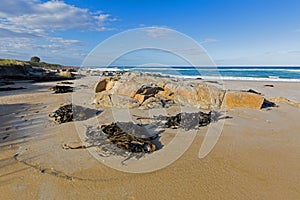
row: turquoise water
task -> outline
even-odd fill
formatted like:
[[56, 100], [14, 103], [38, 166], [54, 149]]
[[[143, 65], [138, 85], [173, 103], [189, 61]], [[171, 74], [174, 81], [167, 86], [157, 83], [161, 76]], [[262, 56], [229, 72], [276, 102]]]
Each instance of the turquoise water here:
[[206, 77], [215, 79], [234, 80], [261, 80], [284, 81], [300, 81], [300, 67], [277, 67], [279, 66], [273, 67], [250, 66], [245, 67], [245, 66], [238, 67], [236, 66], [232, 67], [228, 66], [224, 67], [214, 67], [216, 68], [208, 67], [183, 67], [179, 66], [165, 67], [133, 67], [128, 66], [124, 67], [117, 67], [99, 68], [102, 70], [116, 70], [137, 71], [150, 72], [154, 73], [158, 73], [166, 75], [179, 76], [187, 78], [194, 78], [199, 77], [206, 78]]

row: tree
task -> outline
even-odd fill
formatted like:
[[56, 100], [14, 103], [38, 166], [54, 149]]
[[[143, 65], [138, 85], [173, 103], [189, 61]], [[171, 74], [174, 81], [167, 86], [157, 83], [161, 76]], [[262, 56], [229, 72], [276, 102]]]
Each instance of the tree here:
[[30, 62], [40, 62], [40, 58], [36, 56], [30, 58]]

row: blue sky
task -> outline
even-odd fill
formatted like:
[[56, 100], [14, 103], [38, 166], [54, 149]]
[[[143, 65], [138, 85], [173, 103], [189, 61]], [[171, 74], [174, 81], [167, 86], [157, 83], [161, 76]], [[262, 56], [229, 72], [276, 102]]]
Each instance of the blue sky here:
[[[296, 0], [186, 0], [75, 0], [56, 1], [23, 0], [1, 0], [0, 13], [0, 57], [28, 60], [33, 55], [41, 56], [41, 60], [68, 65], [80, 65], [91, 50], [101, 42], [113, 35], [129, 29], [148, 27], [158, 28], [163, 27], [176, 30], [192, 38], [202, 45], [217, 65], [300, 65], [300, 1]], [[133, 64], [127, 60], [123, 64]]]

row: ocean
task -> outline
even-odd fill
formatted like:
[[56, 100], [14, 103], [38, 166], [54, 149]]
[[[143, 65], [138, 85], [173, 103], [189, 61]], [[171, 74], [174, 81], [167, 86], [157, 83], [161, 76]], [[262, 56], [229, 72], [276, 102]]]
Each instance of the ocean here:
[[177, 76], [185, 78], [205, 78], [210, 79], [237, 80], [242, 80], [265, 81], [271, 81], [294, 82], [300, 82], [300, 66], [292, 66], [286, 67], [282, 66], [278, 67], [279, 66], [273, 67], [269, 66], [265, 67], [259, 66], [231, 66], [207, 67], [192, 67], [187, 66], [157, 67], [153, 67], [149, 66], [145, 67], [141, 67], [127, 66], [123, 67], [117, 66], [119, 67], [94, 68], [94, 70], [98, 70], [103, 71], [105, 70], [114, 71], [114, 70], [119, 71], [125, 70], [126, 71], [140, 71], [145, 72], [158, 73], [164, 75]]

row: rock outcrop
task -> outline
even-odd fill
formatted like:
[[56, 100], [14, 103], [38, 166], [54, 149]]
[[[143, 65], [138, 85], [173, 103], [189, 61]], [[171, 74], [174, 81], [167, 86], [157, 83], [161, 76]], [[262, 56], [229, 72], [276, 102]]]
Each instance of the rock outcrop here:
[[260, 109], [265, 101], [265, 98], [261, 95], [252, 91], [228, 91], [210, 84], [203, 82], [192, 82], [188, 80], [160, 76], [143, 73], [138, 73], [129, 72], [118, 76], [117, 78], [111, 77], [105, 77], [96, 84], [95, 89], [95, 104], [99, 107], [134, 108], [138, 107], [142, 109], [161, 108], [168, 107], [172, 105], [187, 105], [202, 109], [210, 110], [218, 108], [224, 108], [228, 109], [237, 107], [246, 108], [251, 108]]

